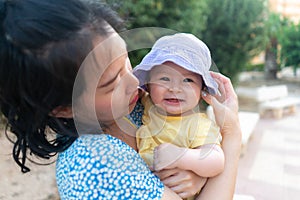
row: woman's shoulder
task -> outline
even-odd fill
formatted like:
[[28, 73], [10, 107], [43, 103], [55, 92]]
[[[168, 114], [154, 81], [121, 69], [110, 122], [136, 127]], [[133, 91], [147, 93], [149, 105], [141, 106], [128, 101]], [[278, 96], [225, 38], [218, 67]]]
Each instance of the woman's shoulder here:
[[132, 148], [122, 141], [110, 135], [106, 134], [86, 134], [88, 135], [83, 135], [78, 138], [68, 149], [61, 153], [60, 153], [59, 157], [68, 157], [73, 159], [75, 158], [86, 159], [91, 158], [96, 159], [100, 159], [102, 160], [104, 156], [110, 158], [117, 158], [126, 156], [135, 157], [137, 154]]
[[[57, 170], [72, 170], [75, 168], [83, 173], [86, 173], [86, 166], [92, 166], [97, 169], [101, 172], [112, 171], [116, 172], [129, 171], [127, 170], [134, 171], [136, 170], [141, 171], [147, 171], [148, 169], [147, 165], [143, 161], [136, 151], [124, 142], [110, 135], [104, 134], [97, 134], [93, 135], [85, 135], [81, 136], [65, 151], [59, 154], [57, 162]], [[134, 165], [131, 163], [136, 163]]]
[[90, 198], [90, 196], [87, 197], [89, 191], [97, 191], [97, 198], [91, 198], [94, 199], [103, 199], [103, 197], [124, 197], [129, 194], [134, 199], [141, 199], [141, 195], [145, 195], [151, 199], [156, 198], [161, 196], [163, 189], [163, 184], [150, 171], [145, 163], [135, 150], [122, 141], [109, 135], [103, 134], [97, 135], [85, 135], [81, 136], [64, 152], [60, 153], [57, 162], [57, 167], [56, 174], [58, 188], [61, 196], [65, 197], [64, 199], [68, 199], [72, 195], [82, 198]]

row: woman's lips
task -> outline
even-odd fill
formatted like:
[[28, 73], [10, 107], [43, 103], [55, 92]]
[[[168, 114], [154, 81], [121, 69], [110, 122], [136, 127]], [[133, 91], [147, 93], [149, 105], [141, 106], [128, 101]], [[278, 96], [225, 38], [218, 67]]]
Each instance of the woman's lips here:
[[134, 104], [138, 101], [139, 97], [139, 95], [137, 93], [132, 100], [131, 99], [130, 105]]

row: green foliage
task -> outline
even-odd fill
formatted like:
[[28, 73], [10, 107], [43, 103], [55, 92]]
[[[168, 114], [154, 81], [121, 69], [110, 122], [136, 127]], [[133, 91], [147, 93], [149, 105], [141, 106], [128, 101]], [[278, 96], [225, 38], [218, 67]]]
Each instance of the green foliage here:
[[244, 71], [264, 71], [264, 64], [251, 64], [249, 63], [245, 65]]
[[[194, 34], [199, 37], [206, 26], [206, 22], [205, 13], [207, 9], [205, 1], [191, 0], [188, 1], [184, 0], [149, 0], [145, 1], [135, 0], [108, 0], [107, 3], [111, 5], [121, 16], [125, 20], [127, 25], [127, 29], [131, 29], [143, 27], [159, 27], [171, 29], [180, 32], [189, 32]], [[137, 51], [131, 52], [129, 54], [133, 66], [139, 63], [141, 59], [148, 51], [142, 50]]]
[[282, 15], [278, 13], [270, 12], [269, 11], [266, 22], [265, 23], [265, 34], [267, 41], [266, 39], [267, 46], [269, 43], [270, 39], [274, 38], [278, 38], [281, 37], [282, 33], [282, 29], [286, 24], [287, 26], [288, 22], [286, 18], [282, 17]]
[[277, 77], [278, 65], [278, 51], [279, 43], [278, 38], [282, 37], [283, 31], [283, 27], [285, 27], [286, 26], [288, 22], [286, 18], [282, 17], [283, 16], [277, 13], [269, 12], [265, 24], [265, 65], [264, 69], [265, 73], [265, 78], [270, 79], [276, 79]]
[[300, 24], [296, 25], [294, 23], [290, 23], [289, 25], [284, 27], [282, 37], [280, 37], [281, 51], [281, 59], [283, 63], [287, 66], [293, 66], [294, 68], [294, 73], [296, 70], [296, 68], [300, 66]]
[[213, 59], [220, 71], [234, 80], [239, 72], [243, 70], [247, 63], [264, 48], [263, 42], [265, 13], [265, 0], [206, 0], [210, 12], [207, 17], [207, 27], [203, 34], [203, 38], [211, 50]]
[[265, 48], [266, 52], [270, 51], [276, 55], [277, 55], [278, 47], [278, 38], [280, 38], [282, 34], [282, 30], [284, 25], [286, 22], [284, 18], [278, 13], [269, 12], [264, 27], [265, 35], [264, 33], [265, 38], [264, 43], [265, 41]]
[[206, 12], [206, 6], [205, 2], [196, 0], [184, 1], [186, 0], [150, 0], [146, 1], [134, 0], [128, 0], [124, 1], [120, 0], [109, 0], [108, 3], [114, 7], [117, 12], [121, 15], [121, 17], [127, 21], [127, 27], [128, 29], [144, 27], [162, 27], [176, 30], [180, 32], [186, 32], [187, 30], [197, 35], [205, 28], [205, 19], [203, 19], [204, 14], [202, 13]]
[[[224, 74], [234, 79], [238, 73], [243, 70], [250, 59], [262, 51], [265, 47], [264, 38], [265, 2], [267, 0], [194, 0], [150, 0], [146, 1], [134, 0], [128, 0], [124, 1], [118, 0], [109, 0], [108, 3], [113, 6], [126, 22], [128, 29], [144, 27], [161, 27], [175, 30], [179, 32], [189, 32], [194, 34], [208, 45], [212, 53], [212, 57], [218, 68]], [[132, 52], [129, 55], [133, 65], [138, 64], [147, 51], [143, 50], [144, 51]]]

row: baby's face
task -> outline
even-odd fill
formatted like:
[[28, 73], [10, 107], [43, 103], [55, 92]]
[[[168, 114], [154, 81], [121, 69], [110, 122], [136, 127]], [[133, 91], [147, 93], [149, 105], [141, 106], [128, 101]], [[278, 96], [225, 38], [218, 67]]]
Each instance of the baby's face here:
[[192, 109], [197, 106], [201, 97], [202, 79], [198, 74], [194, 73], [183, 68], [171, 62], [166, 62], [162, 65], [156, 66], [150, 71], [149, 90], [150, 95], [153, 102], [159, 109], [159, 113], [169, 115], [175, 116], [178, 115], [187, 115], [192, 113]]

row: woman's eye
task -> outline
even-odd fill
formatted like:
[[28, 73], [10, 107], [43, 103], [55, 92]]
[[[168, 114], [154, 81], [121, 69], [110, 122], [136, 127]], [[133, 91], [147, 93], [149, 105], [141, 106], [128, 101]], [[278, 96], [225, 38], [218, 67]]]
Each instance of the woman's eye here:
[[189, 78], [186, 78], [182, 81], [185, 82], [195, 82], [193, 80]]
[[171, 80], [167, 77], [163, 77], [158, 80], [166, 81], [170, 81]]

